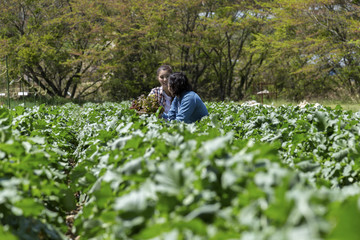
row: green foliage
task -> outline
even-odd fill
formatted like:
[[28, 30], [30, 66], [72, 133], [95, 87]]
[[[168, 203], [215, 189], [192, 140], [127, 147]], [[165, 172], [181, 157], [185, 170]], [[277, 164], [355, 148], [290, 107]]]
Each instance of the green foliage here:
[[[239, 105], [235, 103], [206, 103], [210, 114], [199, 122], [191, 124], [166, 122], [153, 115], [139, 115], [129, 108], [130, 102], [97, 104], [88, 103], [81, 106], [69, 103], [58, 107], [37, 106], [30, 108], [18, 107], [10, 112], [4, 109], [1, 119], [4, 133], [11, 132], [0, 145], [0, 170], [4, 176], [0, 182], [1, 237], [64, 239], [66, 233], [83, 238], [110, 239], [167, 239], [172, 238], [195, 239], [223, 239], [244, 238], [251, 235], [259, 239], [275, 238], [287, 239], [295, 233], [303, 239], [339, 239], [343, 236], [354, 240], [358, 234], [356, 224], [359, 214], [359, 148], [356, 144], [359, 140], [359, 113], [311, 105], [304, 107], [284, 106], [276, 107]], [[75, 220], [70, 224], [67, 220], [70, 216]]]
[[272, 16], [267, 23], [270, 31], [264, 34], [257, 35], [260, 41], [254, 42], [254, 47], [260, 50], [267, 49], [268, 57], [263, 67], [263, 75], [267, 77], [262, 81], [275, 83], [283, 96], [297, 101], [306, 98], [316, 98], [320, 96], [327, 96], [331, 99], [340, 96], [351, 95], [351, 99], [357, 99], [359, 92], [358, 78], [355, 73], [358, 65], [359, 48], [352, 44], [359, 37], [359, 33], [349, 30], [359, 23], [357, 3], [327, 1], [310, 1], [305, 2], [287, 1], [277, 1], [261, 3], [264, 8]]
[[354, 1], [309, 0], [304, 2], [278, 0], [274, 1], [203, 1], [199, 0], [159, 1], [114, 1], [96, 0], [92, 1], [78, 0], [71, 1], [57, 0], [55, 4], [51, 0], [29, 1], [14, 0], [1, 2], [0, 7], [0, 60], [7, 55], [9, 60], [11, 80], [24, 78], [26, 83], [38, 94], [73, 99], [86, 98], [117, 101], [128, 100], [147, 93], [158, 84], [156, 80], [156, 69], [163, 63], [172, 65], [174, 70], [186, 72], [195, 90], [206, 99], [251, 99], [257, 92], [265, 90], [258, 87], [260, 83], [271, 84], [274, 89], [266, 89], [284, 98], [297, 101], [307, 98], [325, 97], [331, 99], [342, 97], [357, 101], [360, 92], [359, 63], [359, 15], [358, 4]]
[[134, 109], [139, 113], [156, 113], [159, 109], [159, 114], [161, 114], [164, 110], [159, 104], [157, 99], [155, 95], [150, 95], [148, 96], [142, 95], [136, 99], [132, 101], [130, 108], [130, 109]]
[[[102, 31], [107, 25], [104, 16], [91, 4], [81, 1], [70, 2], [61, 0], [55, 2], [46, 0], [38, 1], [21, 1], [15, 0], [10, 3], [4, 2], [0, 3], [0, 26], [7, 30], [0, 33], [1, 39], [5, 39], [8, 44], [1, 56], [8, 55], [13, 79], [26, 78], [25, 82], [31, 87], [31, 91], [41, 92], [43, 95], [75, 98], [83, 97], [96, 91], [103, 80], [101, 76], [100, 61], [104, 62], [107, 58], [104, 53], [108, 50], [107, 40]], [[99, 68], [97, 72], [89, 70], [95, 67]], [[84, 86], [80, 86], [83, 82], [88, 82]]]
[[347, 200], [340, 204], [339, 203], [333, 205], [329, 214], [329, 218], [334, 227], [332, 231], [326, 239], [332, 239], [334, 240], [339, 239], [343, 239], [345, 238], [350, 240], [352, 239], [354, 240], [358, 238], [359, 230], [356, 222], [360, 220], [360, 215], [359, 202], [358, 198], [350, 197]]

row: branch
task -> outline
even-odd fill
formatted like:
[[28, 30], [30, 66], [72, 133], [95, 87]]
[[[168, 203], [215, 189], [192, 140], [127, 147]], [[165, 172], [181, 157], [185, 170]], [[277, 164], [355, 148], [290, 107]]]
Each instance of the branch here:
[[40, 75], [44, 80], [51, 88], [52, 90], [53, 88], [54, 93], [57, 93], [57, 95], [61, 95], [61, 91], [59, 91], [50, 79], [49, 80], [45, 72], [41, 66], [40, 64], [36, 64], [38, 65], [36, 66], [39, 71], [40, 71]]
[[91, 88], [98, 83], [102, 81], [103, 80], [99, 80], [95, 81], [90, 85], [84, 88], [78, 95], [78, 97], [84, 97], [94, 93], [95, 92], [101, 87], [101, 85], [99, 86], [93, 91], [84, 95], [83, 95], [87, 90]]
[[327, 22], [327, 25], [326, 25], [319, 20], [312, 12], [306, 11], [306, 14], [307, 12], [309, 16], [313, 18], [316, 22], [317, 23], [321, 26], [323, 27], [332, 33], [339, 37], [340, 40], [344, 42], [347, 42], [346, 38], [343, 37], [339, 32], [335, 30], [330, 28], [329, 24]]
[[66, 85], [64, 89], [63, 96], [65, 97], [70, 87], [73, 82], [74, 77], [78, 76], [81, 70], [82, 64], [82, 62], [80, 62], [76, 68], [75, 72], [72, 75], [67, 81]]
[[28, 67], [30, 68], [27, 68], [31, 75], [32, 80], [44, 90], [48, 93], [49, 93], [50, 96], [55, 96], [55, 94], [46, 87], [40, 80], [36, 75], [37, 75], [32, 68]]

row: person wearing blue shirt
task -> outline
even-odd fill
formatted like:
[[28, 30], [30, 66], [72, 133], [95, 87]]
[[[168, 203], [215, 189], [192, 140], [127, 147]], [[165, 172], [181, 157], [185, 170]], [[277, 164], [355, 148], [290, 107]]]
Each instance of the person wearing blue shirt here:
[[168, 88], [174, 97], [175, 96], [170, 109], [168, 113], [165, 113], [161, 116], [165, 119], [170, 120], [182, 121], [186, 123], [192, 123], [199, 120], [203, 117], [208, 115], [208, 111], [205, 105], [199, 96], [193, 91], [188, 79], [184, 73], [179, 72], [175, 72], [169, 76], [168, 83]]

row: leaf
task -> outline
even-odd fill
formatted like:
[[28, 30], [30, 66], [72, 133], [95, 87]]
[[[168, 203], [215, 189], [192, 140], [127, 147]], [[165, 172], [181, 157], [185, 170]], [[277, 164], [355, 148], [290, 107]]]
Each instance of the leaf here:
[[0, 239], [12, 240], [16, 240], [19, 238], [17, 237], [10, 232], [12, 231], [10, 231], [8, 226], [0, 225]]
[[134, 239], [137, 240], [141, 240], [152, 239], [167, 232], [172, 231], [170, 230], [174, 227], [169, 223], [163, 223], [165, 224], [160, 224], [152, 225], [149, 227], [145, 228], [138, 234], [134, 236]]
[[73, 192], [71, 190], [67, 189], [68, 190], [63, 190], [61, 194], [60, 202], [62, 207], [65, 211], [70, 211], [76, 209], [76, 199]]
[[113, 191], [110, 186], [110, 185], [105, 182], [101, 182], [101, 187], [95, 191], [94, 190], [93, 194], [96, 198], [96, 202], [98, 207], [101, 208], [105, 208], [109, 207], [106, 205], [113, 199], [114, 193], [113, 195]]
[[130, 136], [121, 137], [117, 139], [116, 139], [111, 143], [109, 143], [109, 145], [112, 150], [119, 149], [123, 148], [125, 145], [127, 141], [133, 138], [134, 137], [130, 135]]
[[340, 240], [344, 239], [349, 240], [358, 240], [360, 235], [360, 231], [359, 224], [360, 220], [359, 199], [358, 197], [351, 197], [342, 203], [338, 205], [334, 205], [329, 215], [329, 218], [333, 225], [333, 229], [326, 238], [328, 240]]
[[205, 157], [209, 157], [211, 155], [219, 149], [225, 148], [229, 142], [233, 139], [234, 134], [231, 131], [224, 136], [209, 140], [203, 143], [200, 149], [199, 148], [199, 153]]
[[152, 208], [153, 206], [152, 202], [156, 199], [156, 197], [153, 184], [150, 182], [145, 182], [143, 186], [138, 190], [137, 191], [133, 191], [115, 199], [115, 204], [114, 202], [113, 208], [116, 210], [127, 212], [133, 212], [137, 214], [142, 212], [146, 210], [150, 207]]
[[40, 214], [44, 208], [44, 206], [37, 202], [36, 203], [34, 199], [25, 198], [15, 203], [14, 205], [22, 210], [24, 216], [36, 216], [40, 215]]
[[233, 171], [227, 170], [224, 172], [223, 173], [221, 177], [222, 188], [226, 189], [227, 188], [231, 186], [237, 181], [238, 177]]
[[326, 112], [316, 111], [314, 115], [315, 119], [317, 122], [317, 126], [320, 131], [325, 131], [328, 126], [329, 120], [329, 119], [326, 113], [324, 113]]
[[220, 210], [220, 206], [221, 207], [219, 203], [214, 204], [206, 205], [201, 206], [198, 208], [194, 210], [184, 217], [186, 221], [190, 221], [196, 218], [201, 216], [202, 215], [206, 215], [206, 216], [215, 214], [216, 212]]
[[176, 195], [180, 192], [182, 187], [183, 187], [184, 181], [183, 170], [183, 166], [180, 164], [176, 164], [164, 163], [159, 166], [159, 173], [156, 174], [154, 178], [157, 183], [156, 188], [158, 192], [164, 193], [170, 195]]

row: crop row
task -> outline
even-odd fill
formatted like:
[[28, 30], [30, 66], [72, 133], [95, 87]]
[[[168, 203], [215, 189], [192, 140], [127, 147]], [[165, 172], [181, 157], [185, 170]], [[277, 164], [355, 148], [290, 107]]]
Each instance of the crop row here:
[[1, 132], [0, 151], [1, 169], [0, 184], [0, 238], [43, 239], [63, 239], [80, 237], [84, 239], [292, 239], [357, 239], [358, 229], [355, 223], [360, 219], [359, 202], [359, 158], [360, 113], [354, 113], [337, 108], [283, 106], [275, 108], [270, 106], [249, 106], [232, 103], [207, 103], [210, 114], [199, 122], [192, 124], [162, 121], [155, 115], [137, 115], [133, 110], [129, 110], [129, 102], [122, 103], [86, 104], [82, 106], [69, 104], [59, 107], [40, 106], [31, 108], [18, 107], [12, 110], [0, 109]]

